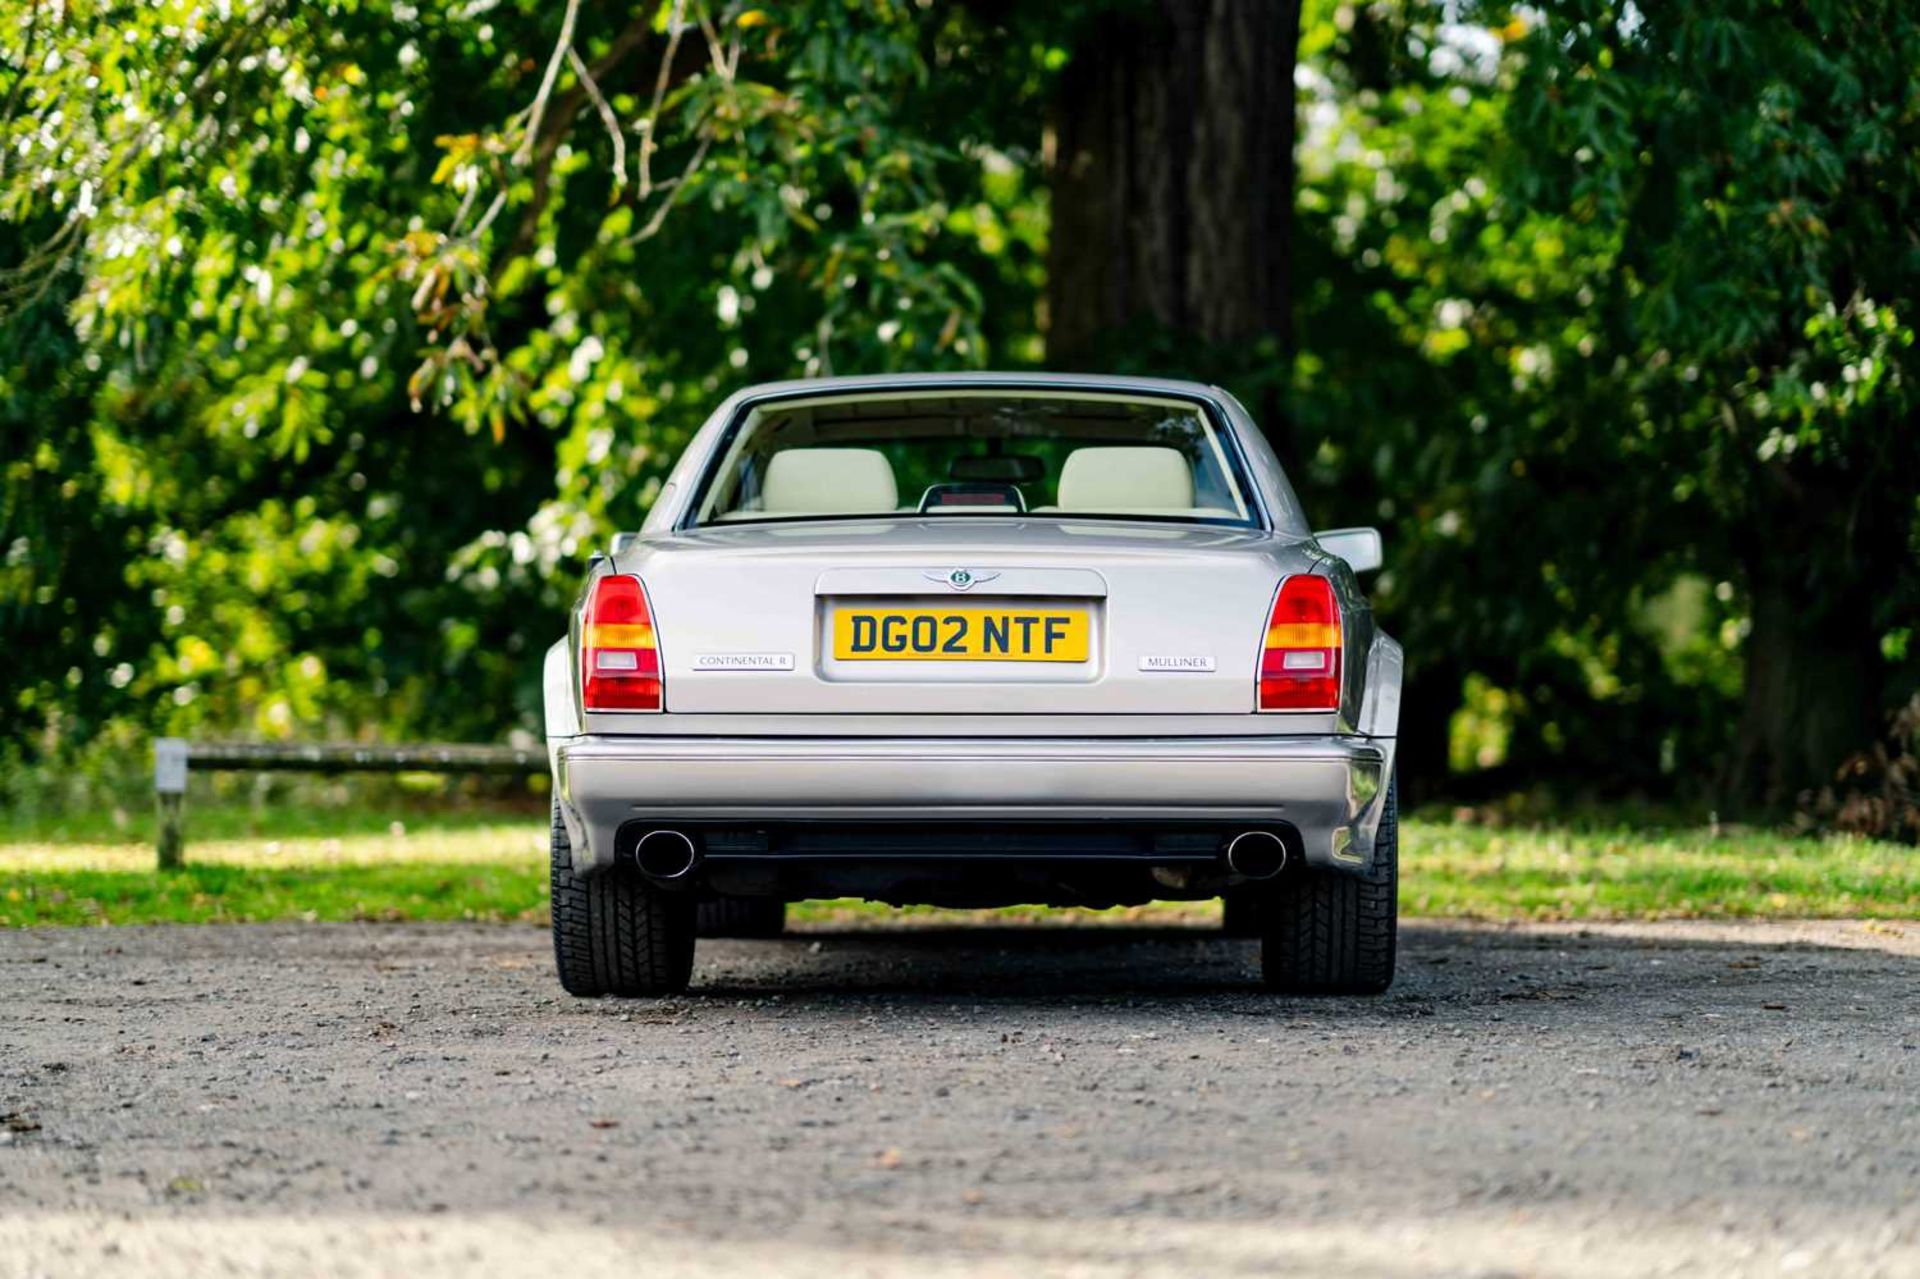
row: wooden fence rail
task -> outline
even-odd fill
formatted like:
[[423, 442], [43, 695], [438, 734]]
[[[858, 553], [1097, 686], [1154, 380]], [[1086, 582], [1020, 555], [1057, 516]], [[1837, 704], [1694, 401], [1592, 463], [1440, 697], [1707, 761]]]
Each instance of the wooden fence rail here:
[[161, 738], [154, 741], [155, 789], [159, 821], [157, 859], [160, 870], [176, 869], [184, 863], [186, 786], [189, 771], [299, 771], [329, 774], [352, 772], [421, 772], [529, 775], [545, 773], [549, 766], [546, 749], [477, 744], [421, 744], [386, 746], [343, 744], [198, 743], [178, 738]]

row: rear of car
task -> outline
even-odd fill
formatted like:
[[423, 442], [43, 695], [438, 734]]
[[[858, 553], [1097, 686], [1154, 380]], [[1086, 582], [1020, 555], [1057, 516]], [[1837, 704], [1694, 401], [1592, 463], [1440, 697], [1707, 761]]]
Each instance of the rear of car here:
[[976, 375], [806, 382], [759, 388], [729, 400], [692, 442], [641, 531], [594, 562], [563, 641], [547, 655], [547, 720], [556, 786], [553, 863], [556, 949], [564, 984], [577, 994], [666, 992], [687, 984], [696, 932], [777, 932], [786, 901], [854, 895], [893, 903], [1110, 905], [1225, 896], [1230, 927], [1260, 934], [1269, 984], [1293, 990], [1383, 990], [1393, 969], [1394, 745], [1400, 650], [1376, 629], [1353, 573], [1377, 560], [1377, 538], [1358, 530], [1315, 539], [1261, 436], [1227, 396], [1189, 383]]

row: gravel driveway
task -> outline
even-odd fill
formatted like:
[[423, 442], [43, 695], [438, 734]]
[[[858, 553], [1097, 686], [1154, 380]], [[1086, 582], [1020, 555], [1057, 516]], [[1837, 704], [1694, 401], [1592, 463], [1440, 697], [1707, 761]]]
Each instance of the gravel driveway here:
[[1404, 931], [1403, 980], [1377, 1001], [1278, 999], [1253, 988], [1253, 947], [1202, 931], [1130, 927], [820, 931], [777, 942], [704, 942], [692, 996], [659, 1002], [572, 1001], [558, 992], [544, 933], [518, 926], [304, 925], [0, 933], [0, 1275], [505, 1274], [1089, 1275], [1596, 1276], [1629, 1274], [1867, 1276], [1920, 1275], [1920, 926], [1843, 924], [1478, 927], [1415, 922]]

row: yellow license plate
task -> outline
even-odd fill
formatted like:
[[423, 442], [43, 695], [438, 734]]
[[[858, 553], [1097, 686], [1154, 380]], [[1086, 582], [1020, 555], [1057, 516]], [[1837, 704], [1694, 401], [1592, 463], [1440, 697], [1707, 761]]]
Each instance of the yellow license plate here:
[[833, 657], [838, 660], [957, 660], [1046, 662], [1084, 662], [1088, 659], [1090, 625], [1087, 610], [1075, 607], [1034, 608], [954, 607], [941, 609], [837, 609], [833, 621]]

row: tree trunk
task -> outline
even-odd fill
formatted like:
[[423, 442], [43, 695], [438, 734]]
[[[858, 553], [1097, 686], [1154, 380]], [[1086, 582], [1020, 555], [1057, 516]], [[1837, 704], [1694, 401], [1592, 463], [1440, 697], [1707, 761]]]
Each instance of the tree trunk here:
[[1297, 0], [1156, 0], [1136, 10], [1094, 18], [1062, 76], [1050, 121], [1052, 225], [1048, 255], [1048, 357], [1053, 366], [1069, 368], [1108, 358], [1117, 334], [1155, 327], [1217, 347], [1272, 336], [1284, 352], [1288, 347], [1290, 300], [1288, 237], [1293, 194], [1294, 70], [1299, 17]]
[[1876, 623], [1876, 563], [1884, 564], [1884, 548], [1901, 544], [1872, 494], [1876, 486], [1855, 477], [1836, 477], [1832, 482], [1809, 484], [1802, 480], [1761, 510], [1757, 533], [1744, 555], [1751, 602], [1743, 712], [1734, 748], [1723, 776], [1723, 798], [1735, 808], [1774, 813], [1790, 807], [1801, 793], [1831, 783], [1841, 762], [1882, 735], [1881, 710], [1887, 674]]

